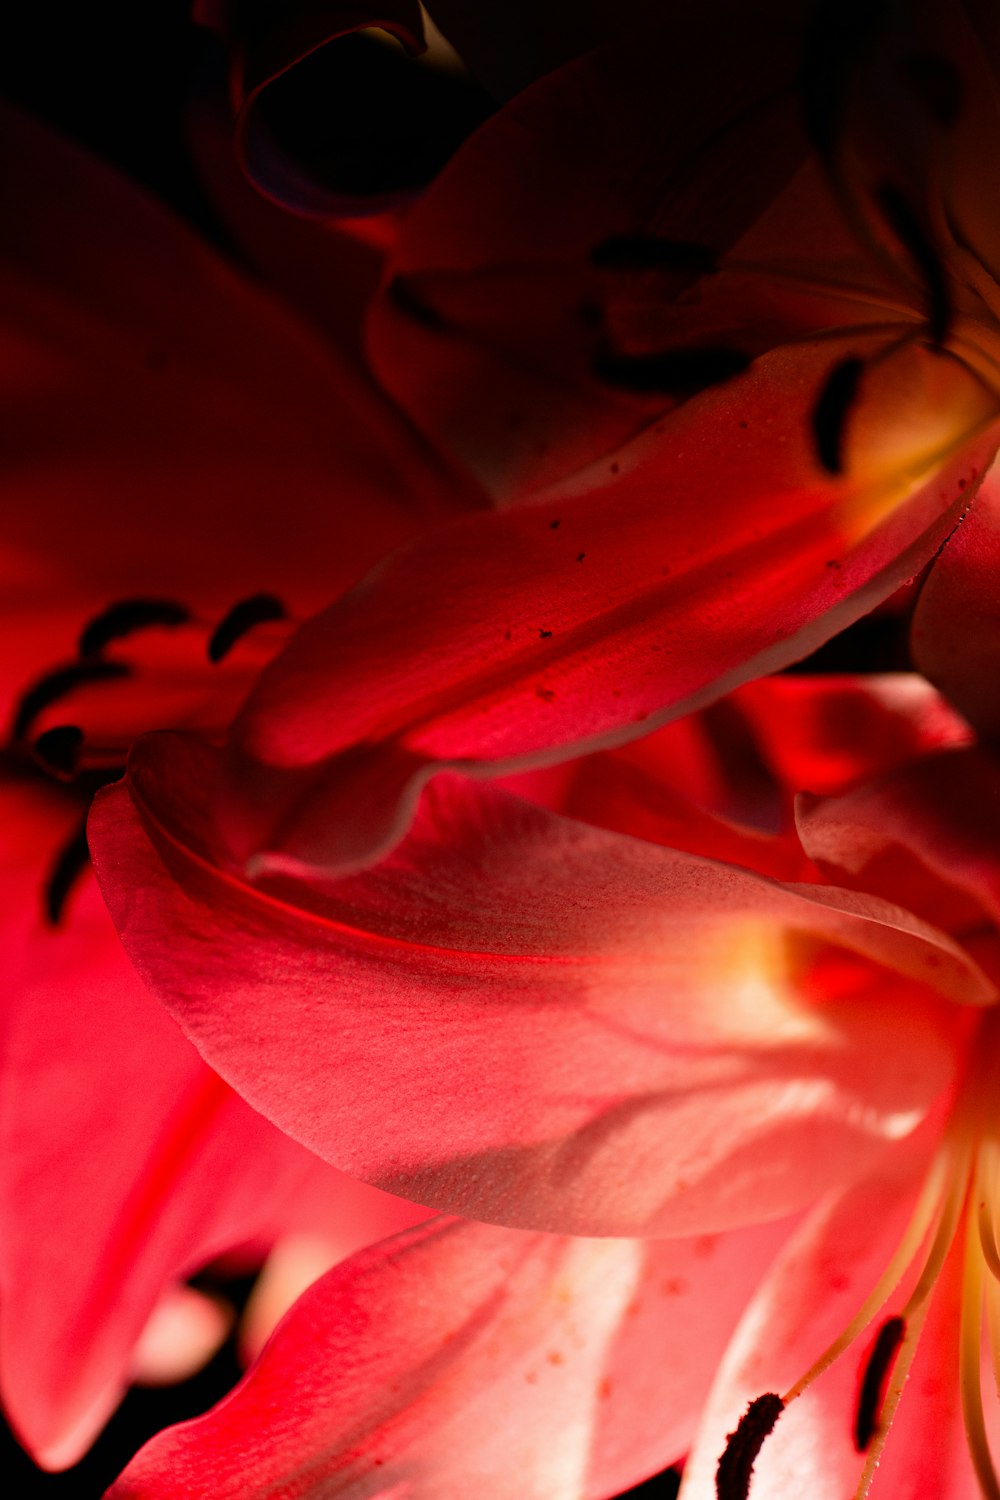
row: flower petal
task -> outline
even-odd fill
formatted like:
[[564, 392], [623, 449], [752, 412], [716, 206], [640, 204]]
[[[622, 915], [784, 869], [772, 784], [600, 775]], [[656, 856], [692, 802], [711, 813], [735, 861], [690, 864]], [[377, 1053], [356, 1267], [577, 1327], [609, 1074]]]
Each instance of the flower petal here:
[[[90, 826], [106, 898], [135, 964], [210, 1060], [256, 1107], [333, 1163], [404, 1197], [497, 1222], [578, 1233], [694, 1233], [791, 1211], [914, 1127], [948, 1078], [964, 1020], [926, 986], [973, 1001], [992, 998], [995, 988], [949, 939], [878, 899], [822, 887], [785, 888], [744, 871], [563, 820], [474, 784], [444, 778], [427, 797], [414, 832], [393, 858], [369, 873], [320, 890], [282, 879], [256, 889], [213, 867], [207, 854], [214, 751], [178, 736], [152, 736], [134, 752], [129, 784], [99, 797]], [[883, 1064], [904, 1015], [908, 1042], [895, 1068]]]
[[961, 527], [953, 533], [931, 571], [919, 596], [912, 622], [912, 646], [916, 665], [936, 684], [981, 733], [995, 740], [1000, 733], [1000, 700], [995, 689], [1000, 671], [1000, 602], [996, 585], [1000, 560], [1000, 465], [994, 465], [987, 475]]
[[0, 786], [5, 832], [1, 876], [5, 973], [0, 1172], [0, 1210], [5, 1228], [0, 1250], [0, 1387], [6, 1414], [33, 1455], [46, 1467], [63, 1467], [80, 1457], [117, 1403], [127, 1382], [132, 1349], [160, 1296], [174, 1282], [221, 1251], [257, 1235], [274, 1238], [298, 1194], [334, 1196], [338, 1178], [246, 1106], [202, 1061], [140, 983], [127, 962], [92, 878], [80, 875], [58, 928], [45, 927], [41, 897], [47, 865], [80, 815], [65, 798], [38, 794], [25, 781]]
[[264, 853], [293, 866], [345, 871], [378, 857], [401, 835], [421, 782], [443, 763], [484, 775], [513, 770], [622, 742], [804, 653], [883, 598], [927, 559], [951, 530], [996, 441], [995, 433], [971, 437], [984, 414], [981, 391], [947, 361], [914, 347], [874, 371], [853, 430], [851, 469], [840, 480], [821, 475], [809, 435], [811, 406], [839, 352], [825, 344], [782, 350], [759, 361], [744, 378], [687, 403], [669, 420], [670, 452], [656, 439], [631, 472], [612, 479], [602, 470], [521, 510], [468, 518], [401, 550], [351, 594], [302, 630], [262, 678], [234, 730], [233, 784], [225, 831], [238, 858]]
[[305, 1500], [326, 1496], [455, 1500], [471, 1495], [539, 1500], [603, 1500], [680, 1455], [719, 1349], [749, 1288], [786, 1231], [773, 1226], [724, 1241], [639, 1242], [570, 1240], [445, 1220], [392, 1240], [329, 1274], [300, 1299], [245, 1382], [208, 1417], [161, 1433], [142, 1451], [109, 1492], [108, 1500], [163, 1500], [205, 1492], [224, 1500], [276, 1500], [293, 1490]]

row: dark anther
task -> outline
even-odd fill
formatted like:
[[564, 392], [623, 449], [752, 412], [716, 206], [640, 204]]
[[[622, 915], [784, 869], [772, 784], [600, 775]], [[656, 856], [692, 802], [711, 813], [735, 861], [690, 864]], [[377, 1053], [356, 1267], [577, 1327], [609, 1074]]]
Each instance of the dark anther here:
[[747, 1500], [754, 1464], [765, 1440], [769, 1436], [784, 1408], [784, 1403], [778, 1394], [768, 1393], [753, 1400], [733, 1433], [727, 1435], [727, 1446], [719, 1461], [716, 1476], [716, 1489], [718, 1500]]
[[800, 80], [804, 123], [814, 146], [826, 159], [833, 155], [840, 134], [853, 80], [885, 13], [884, 0], [816, 0], [807, 34]]
[[35, 756], [46, 768], [60, 778], [70, 779], [77, 769], [84, 738], [83, 731], [77, 726], [69, 724], [53, 728], [43, 733], [35, 742], [32, 748]]
[[877, 1429], [886, 1381], [900, 1345], [905, 1337], [906, 1327], [904, 1319], [893, 1315], [881, 1326], [865, 1365], [860, 1387], [855, 1419], [854, 1438], [856, 1449], [860, 1454], [866, 1451]]
[[43, 899], [46, 918], [51, 926], [57, 926], [61, 919], [68, 896], [75, 882], [87, 865], [90, 858], [86, 835], [85, 819], [72, 834], [60, 850], [52, 866], [43, 890]]
[[749, 364], [749, 357], [738, 350], [726, 347], [696, 348], [640, 355], [606, 354], [599, 356], [596, 366], [596, 376], [611, 386], [636, 393], [664, 394], [684, 398], [721, 383], [745, 371]]
[[91, 620], [81, 633], [78, 646], [80, 657], [87, 658], [99, 655], [109, 643], [141, 629], [154, 626], [177, 627], [188, 622], [191, 613], [183, 606], [168, 600], [134, 598], [114, 603]]
[[12, 736], [15, 741], [23, 739], [35, 719], [47, 708], [81, 686], [130, 676], [130, 668], [124, 663], [97, 659], [74, 663], [58, 668], [39, 679], [22, 695], [15, 715]]
[[413, 278], [397, 275], [388, 284], [387, 295], [396, 308], [421, 326], [436, 332], [446, 331], [449, 326], [444, 316], [421, 296], [414, 283]]
[[849, 356], [836, 364], [829, 374], [813, 409], [811, 421], [818, 460], [828, 472], [834, 475], [841, 474], [843, 466], [843, 445], [847, 419], [856, 399], [865, 363], [856, 356]]
[[696, 242], [682, 241], [641, 234], [623, 234], [610, 237], [596, 245], [591, 252], [592, 265], [600, 269], [634, 271], [656, 270], [690, 272], [696, 274], [710, 274], [717, 269], [716, 256], [709, 246]]
[[259, 593], [239, 602], [230, 610], [217, 626], [208, 642], [207, 651], [209, 661], [218, 664], [253, 627], [266, 622], [287, 619], [287, 613], [282, 603], [274, 595]]
[[883, 183], [877, 191], [878, 202], [889, 225], [916, 265], [924, 286], [927, 305], [926, 314], [932, 343], [938, 348], [945, 342], [951, 322], [952, 312], [946, 273], [934, 247], [908, 202], [892, 184]]
[[960, 75], [954, 64], [947, 58], [930, 53], [911, 53], [901, 64], [903, 76], [930, 117], [943, 128], [950, 129], [956, 124], [962, 105], [962, 88]]

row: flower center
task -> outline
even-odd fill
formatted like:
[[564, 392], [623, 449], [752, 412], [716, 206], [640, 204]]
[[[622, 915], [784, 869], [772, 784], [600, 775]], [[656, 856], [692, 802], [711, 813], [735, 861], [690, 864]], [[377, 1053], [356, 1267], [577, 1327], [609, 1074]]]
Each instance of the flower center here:
[[[1000, 1482], [986, 1435], [981, 1376], [984, 1323], [1000, 1392], [1000, 1142], [995, 1121], [995, 1103], [1000, 1063], [1000, 1010], [996, 1006], [984, 1014], [970, 1046], [971, 1061], [947, 1127], [925, 1175], [911, 1218], [886, 1268], [851, 1321], [796, 1382], [782, 1394], [769, 1392], [754, 1400], [730, 1437], [717, 1467], [717, 1500], [748, 1500], [755, 1461], [783, 1411], [853, 1346], [878, 1312], [898, 1296], [898, 1308], [885, 1317], [859, 1370], [858, 1397], [852, 1420], [855, 1448], [865, 1458], [854, 1500], [862, 1500], [872, 1480], [914, 1358], [932, 1298], [948, 1255], [962, 1253], [962, 1308], [958, 1340], [957, 1374], [969, 1454], [985, 1500], [1000, 1500]], [[911, 1287], [905, 1298], [899, 1292], [904, 1281]]]

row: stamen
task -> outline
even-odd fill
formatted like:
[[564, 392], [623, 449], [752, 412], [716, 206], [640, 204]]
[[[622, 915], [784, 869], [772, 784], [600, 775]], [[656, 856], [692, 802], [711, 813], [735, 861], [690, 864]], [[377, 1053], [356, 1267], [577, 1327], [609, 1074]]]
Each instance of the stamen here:
[[823, 468], [832, 475], [843, 473], [843, 450], [847, 419], [857, 399], [864, 363], [858, 356], [848, 356], [836, 364], [828, 376], [813, 409], [811, 420], [817, 456]]
[[966, 1230], [964, 1275], [959, 1340], [959, 1374], [963, 1416], [970, 1456], [985, 1500], [1000, 1500], [1000, 1485], [991, 1455], [985, 1428], [981, 1389], [982, 1279], [982, 1261], [978, 1237], [970, 1217]]
[[910, 205], [896, 187], [890, 183], [883, 183], [876, 192], [876, 199], [891, 229], [912, 258], [923, 282], [927, 304], [926, 314], [931, 341], [938, 348], [946, 342], [952, 318], [952, 310], [947, 277], [943, 263]]
[[89, 862], [90, 856], [86, 835], [85, 819], [71, 835], [59, 852], [43, 888], [43, 898], [45, 913], [49, 925], [56, 927], [60, 923], [68, 896], [77, 879]]
[[74, 663], [51, 671], [38, 680], [22, 695], [14, 719], [12, 738], [15, 742], [23, 739], [34, 721], [43, 711], [79, 687], [89, 684], [131, 676], [131, 669], [122, 662], [97, 660]]
[[70, 779], [78, 768], [84, 737], [83, 731], [77, 726], [68, 724], [53, 728], [43, 733], [35, 742], [32, 748], [34, 754], [50, 772], [61, 778]]
[[716, 1476], [716, 1489], [718, 1500], [747, 1500], [754, 1464], [765, 1440], [769, 1436], [784, 1408], [784, 1403], [778, 1394], [768, 1393], [753, 1400], [734, 1431], [727, 1435], [727, 1445], [719, 1461]]
[[238, 602], [219, 623], [208, 642], [207, 651], [209, 661], [217, 665], [248, 632], [258, 624], [287, 619], [287, 612], [281, 601], [274, 596], [266, 593], [260, 593]]
[[892, 1316], [882, 1325], [867, 1360], [862, 1378], [856, 1412], [854, 1438], [857, 1451], [861, 1454], [867, 1450], [876, 1431], [886, 1381], [906, 1331], [904, 1320], [898, 1316]]
[[717, 256], [711, 248], [701, 243], [640, 234], [621, 234], [607, 238], [595, 246], [591, 253], [591, 262], [598, 269], [633, 271], [657, 270], [690, 272], [696, 274], [709, 274], [717, 270]]
[[660, 353], [636, 355], [606, 354], [599, 356], [595, 372], [599, 379], [615, 387], [635, 393], [663, 394], [682, 398], [689, 397], [743, 373], [751, 362], [749, 356], [736, 349], [720, 346], [665, 351]]
[[168, 600], [134, 598], [116, 602], [96, 616], [86, 625], [79, 638], [78, 649], [81, 657], [99, 656], [103, 649], [114, 640], [128, 636], [140, 629], [156, 626], [174, 628], [190, 621], [190, 611], [182, 605]]

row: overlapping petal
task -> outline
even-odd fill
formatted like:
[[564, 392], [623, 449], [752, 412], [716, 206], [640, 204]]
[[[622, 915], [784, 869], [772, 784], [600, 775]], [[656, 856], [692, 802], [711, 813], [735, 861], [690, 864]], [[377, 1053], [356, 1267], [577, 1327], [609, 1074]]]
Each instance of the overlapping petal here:
[[[211, 1061], [257, 1108], [337, 1165], [420, 1202], [509, 1224], [580, 1233], [694, 1233], [793, 1210], [816, 1195], [818, 1172], [832, 1184], [914, 1127], [947, 1080], [965, 1022], [938, 994], [980, 1005], [994, 996], [993, 986], [947, 937], [881, 900], [825, 887], [783, 887], [752, 873], [565, 820], [473, 784], [447, 779], [427, 794], [415, 830], [393, 858], [366, 874], [321, 889], [280, 879], [254, 889], [211, 863], [209, 795], [215, 751], [178, 736], [153, 736], [136, 747], [129, 782], [101, 796], [90, 825], [100, 877], [117, 926], [136, 965]], [[897, 1068], [885, 1069], [883, 1056], [904, 1017], [909, 1045]], [[816, 1149], [807, 1162], [791, 1146], [807, 1121]]]
[[444, 1220], [390, 1241], [332, 1272], [300, 1299], [243, 1385], [211, 1415], [160, 1435], [138, 1455], [109, 1493], [109, 1500], [179, 1497], [202, 1492], [248, 1500], [297, 1496], [390, 1497], [405, 1493], [415, 1500], [518, 1495], [528, 1500], [602, 1500], [671, 1461], [684, 1450], [713, 1364], [757, 1275], [788, 1231], [773, 1225], [727, 1239], [653, 1242], [572, 1240]]
[[256, 1236], [274, 1237], [299, 1192], [308, 1200], [336, 1194], [337, 1177], [264, 1121], [210, 1070], [142, 986], [122, 952], [92, 878], [82, 880], [70, 898], [72, 920], [55, 931], [45, 923], [42, 895], [48, 867], [79, 813], [24, 783], [3, 786], [5, 840], [3, 862], [4, 1066], [0, 1098], [2, 1244], [0, 1248], [0, 1382], [6, 1414], [31, 1452], [45, 1465], [59, 1468], [80, 1456], [115, 1407], [127, 1380], [133, 1346], [162, 1292], [219, 1252]]
[[267, 672], [237, 723], [228, 828], [234, 854], [338, 871], [375, 859], [402, 834], [421, 781], [442, 764], [488, 774], [558, 759], [635, 736], [750, 677], [793, 660], [884, 597], [929, 558], [954, 526], [996, 440], [993, 433], [968, 440], [987, 415], [980, 391], [948, 361], [914, 349], [873, 374], [867, 405], [854, 430], [855, 462], [842, 478], [821, 475], [808, 433], [815, 391], [839, 356], [825, 344], [768, 355], [743, 379], [689, 402], [671, 418], [669, 458], [657, 439], [630, 472], [611, 480], [602, 470], [521, 510], [466, 519], [401, 550], [352, 593], [301, 631]]

